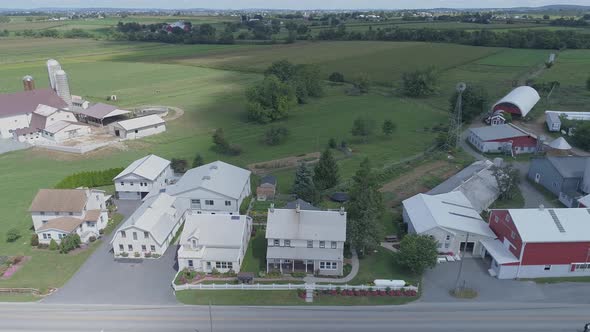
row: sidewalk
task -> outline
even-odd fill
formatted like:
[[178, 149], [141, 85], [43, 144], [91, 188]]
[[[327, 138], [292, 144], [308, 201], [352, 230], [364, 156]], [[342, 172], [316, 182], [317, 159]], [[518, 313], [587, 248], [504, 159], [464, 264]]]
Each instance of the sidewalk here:
[[358, 273], [359, 269], [359, 261], [358, 256], [356, 250], [352, 250], [352, 269], [350, 273], [346, 277], [340, 278], [325, 278], [310, 276], [308, 276], [303, 279], [306, 284], [310, 284], [322, 282], [323, 283], [343, 283], [341, 284], [347, 283], [354, 279]]

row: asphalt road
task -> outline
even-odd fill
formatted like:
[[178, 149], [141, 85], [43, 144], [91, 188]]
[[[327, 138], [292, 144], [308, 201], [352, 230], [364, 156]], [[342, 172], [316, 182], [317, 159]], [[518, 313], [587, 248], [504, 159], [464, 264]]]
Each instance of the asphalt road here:
[[[308, 331], [312, 332], [335, 331], [447, 331], [552, 331], [581, 331], [585, 322], [590, 319], [590, 305], [575, 305], [536, 303], [530, 304], [480, 303], [449, 303], [429, 304], [417, 303], [403, 306], [369, 307], [212, 307], [213, 331]], [[0, 331], [104, 331], [196, 331], [203, 332], [210, 331], [209, 308], [200, 306], [140, 306], [54, 305], [35, 303], [31, 304], [0, 304]]]

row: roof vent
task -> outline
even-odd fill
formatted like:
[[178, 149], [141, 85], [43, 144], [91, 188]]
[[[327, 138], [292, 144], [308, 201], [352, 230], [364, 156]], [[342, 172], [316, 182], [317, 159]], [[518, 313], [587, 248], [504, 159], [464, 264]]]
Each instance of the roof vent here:
[[205, 176], [203, 176], [202, 180], [211, 180], [211, 177], [207, 175]]
[[297, 202], [296, 205], [296, 213], [299, 213], [301, 211], [301, 207], [299, 202]]
[[549, 212], [549, 213], [553, 219], [554, 222], [556, 226], [561, 233], [565, 233], [566, 232], [563, 226], [559, 220], [559, 219], [556, 214], [555, 211], [550, 209]]
[[270, 205], [270, 209], [269, 207], [271, 213], [275, 212], [274, 211], [274, 203], [271, 203]]
[[345, 210], [343, 206], [341, 206], [339, 210], [340, 214], [340, 215], [344, 215], [345, 214]]
[[212, 170], [218, 169], [218, 166], [214, 164], [215, 165], [211, 165], [210, 168]]
[[540, 211], [544, 211], [544, 206], [542, 203], [540, 206], [539, 204], [539, 209]]

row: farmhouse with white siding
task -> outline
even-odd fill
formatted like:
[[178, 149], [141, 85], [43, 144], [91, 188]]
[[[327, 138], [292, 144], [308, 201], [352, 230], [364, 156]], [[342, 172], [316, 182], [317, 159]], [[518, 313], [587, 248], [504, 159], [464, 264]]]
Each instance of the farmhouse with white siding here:
[[98, 238], [100, 234], [100, 230], [106, 227], [108, 220], [108, 214], [106, 206], [104, 191], [92, 189], [40, 189], [35, 197], [29, 209], [32, 219], [35, 231], [39, 238], [39, 242], [48, 244], [52, 239], [59, 243], [62, 238], [69, 234], [78, 234], [83, 242], [88, 242], [91, 237]]
[[139, 200], [144, 198], [151, 190], [158, 191], [167, 185], [169, 179], [172, 175], [172, 171], [170, 165], [170, 161], [152, 154], [137, 160], [132, 163], [114, 178], [115, 188], [118, 198], [124, 200]]
[[127, 120], [116, 122], [109, 125], [109, 132], [113, 135], [125, 139], [136, 139], [161, 133], [166, 131], [166, 125], [164, 120], [157, 115], [146, 115], [148, 116], [139, 117]]
[[220, 215], [187, 213], [185, 223], [180, 240], [180, 245], [178, 251], [178, 264], [179, 270], [187, 269], [202, 272], [210, 273], [216, 270], [222, 273], [230, 271], [239, 272], [249, 242], [252, 229], [252, 220], [249, 216], [239, 215]]

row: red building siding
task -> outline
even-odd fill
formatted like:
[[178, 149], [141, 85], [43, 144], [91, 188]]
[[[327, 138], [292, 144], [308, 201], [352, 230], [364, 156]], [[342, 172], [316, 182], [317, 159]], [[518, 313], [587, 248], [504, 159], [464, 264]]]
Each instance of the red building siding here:
[[585, 262], [588, 260], [588, 255], [590, 248], [590, 242], [562, 242], [560, 243], [527, 243], [523, 254], [522, 265], [540, 265], [565, 264]]
[[535, 138], [528, 136], [520, 136], [518, 137], [506, 138], [504, 139], [490, 140], [487, 142], [507, 142], [512, 141], [513, 148], [520, 147], [531, 147], [533, 148], [537, 146], [537, 141]]
[[501, 110], [509, 113], [518, 115], [522, 115], [521, 111], [516, 105], [509, 103], [503, 103], [496, 105], [493, 109], [493, 111], [496, 111]]
[[[512, 245], [509, 250], [516, 258], [520, 257], [522, 245], [522, 241], [517, 229], [512, 220], [507, 210], [495, 210], [490, 214], [489, 225], [492, 230], [496, 235], [501, 242], [506, 238]], [[514, 232], [514, 238], [511, 236]]]

